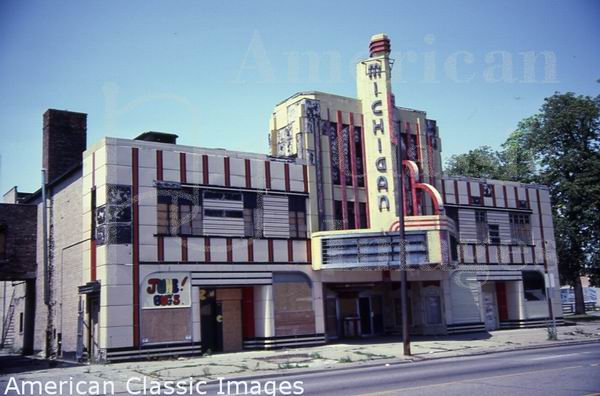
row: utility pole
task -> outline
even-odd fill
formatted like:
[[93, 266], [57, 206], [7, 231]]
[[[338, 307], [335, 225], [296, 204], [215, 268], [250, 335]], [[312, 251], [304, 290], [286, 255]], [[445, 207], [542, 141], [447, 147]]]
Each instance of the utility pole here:
[[404, 214], [404, 192], [403, 167], [403, 154], [402, 141], [400, 131], [397, 131], [397, 138], [396, 153], [397, 163], [395, 179], [395, 186], [398, 191], [396, 204], [398, 213], [399, 231], [398, 229], [399, 245], [399, 258], [401, 277], [401, 300], [402, 322], [402, 329], [403, 351], [404, 356], [411, 356], [410, 343], [410, 338], [408, 318], [408, 289], [406, 248], [405, 241]]
[[[558, 335], [556, 327], [556, 322], [553, 307], [551, 294], [554, 289], [554, 274], [548, 271], [548, 267], [549, 266], [545, 265], [545, 274], [544, 274], [548, 307], [549, 318], [548, 329], [548, 333], [549, 339], [554, 340], [558, 340]], [[547, 244], [546, 240], [543, 244]]]

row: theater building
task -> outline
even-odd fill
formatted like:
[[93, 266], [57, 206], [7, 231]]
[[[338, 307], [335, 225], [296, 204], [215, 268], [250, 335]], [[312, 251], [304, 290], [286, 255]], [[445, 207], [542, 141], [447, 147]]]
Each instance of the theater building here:
[[[175, 134], [148, 131], [134, 139], [106, 138], [86, 147], [85, 114], [50, 110], [44, 116], [44, 166], [49, 170], [45, 206], [41, 191], [16, 201], [17, 189], [5, 197], [14, 205], [38, 205], [37, 291], [19, 292], [36, 304], [33, 349], [67, 357], [114, 361], [150, 356], [166, 356], [312, 345], [338, 339], [398, 334], [402, 326], [399, 261], [398, 216], [404, 215], [407, 258], [410, 330], [416, 334], [446, 334], [545, 325], [549, 312], [547, 285], [558, 280], [549, 195], [545, 186], [443, 176], [441, 162], [441, 139], [437, 124], [422, 111], [397, 106], [391, 83], [390, 40], [381, 34], [371, 39], [369, 57], [357, 64], [357, 98], [350, 98], [319, 92], [299, 92], [275, 106], [270, 120], [269, 155], [180, 145]], [[560, 312], [560, 298], [553, 289], [554, 312]], [[42, 232], [44, 211], [49, 226], [46, 235]], [[395, 175], [402, 174], [402, 195]]]

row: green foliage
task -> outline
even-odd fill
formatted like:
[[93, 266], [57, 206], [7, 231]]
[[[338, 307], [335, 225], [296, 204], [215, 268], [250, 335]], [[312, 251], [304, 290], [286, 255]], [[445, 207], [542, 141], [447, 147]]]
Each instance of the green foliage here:
[[567, 93], [556, 93], [544, 101], [539, 113], [521, 121], [515, 130], [501, 147], [501, 151], [495, 151], [486, 145], [463, 154], [454, 155], [447, 161], [446, 170], [447, 174], [546, 184], [549, 188], [552, 200], [556, 244], [561, 281], [574, 286], [580, 276], [588, 275], [593, 285], [600, 286], [600, 96], [595, 98]]
[[459, 176], [465, 176], [487, 178], [496, 179], [501, 178], [501, 162], [498, 153], [488, 146], [482, 146], [472, 150], [465, 154], [454, 155], [449, 158], [446, 164], [445, 171], [448, 175]]
[[525, 147], [533, 153], [539, 166], [538, 180], [549, 187], [553, 203], [553, 214], [561, 278], [563, 282], [575, 285], [579, 276], [588, 275], [594, 283], [598, 284], [600, 272], [600, 201], [600, 97], [578, 96], [572, 93], [558, 94], [546, 98], [539, 114], [529, 119], [524, 130], [527, 135]]
[[507, 139], [501, 146], [501, 151], [497, 154], [500, 160], [500, 168], [499, 177], [503, 180], [517, 181], [527, 183], [536, 181], [536, 164], [534, 158], [534, 154], [531, 149], [527, 147], [528, 136], [527, 127], [529, 118], [520, 122], [517, 128]]

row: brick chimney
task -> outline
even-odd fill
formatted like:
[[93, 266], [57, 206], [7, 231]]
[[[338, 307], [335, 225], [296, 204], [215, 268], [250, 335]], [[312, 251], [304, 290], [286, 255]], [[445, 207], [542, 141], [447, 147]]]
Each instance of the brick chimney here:
[[48, 109], [43, 116], [43, 162], [42, 166], [47, 170], [48, 182], [51, 182], [81, 163], [82, 159], [82, 153], [86, 150], [87, 124], [87, 114], [53, 109]]

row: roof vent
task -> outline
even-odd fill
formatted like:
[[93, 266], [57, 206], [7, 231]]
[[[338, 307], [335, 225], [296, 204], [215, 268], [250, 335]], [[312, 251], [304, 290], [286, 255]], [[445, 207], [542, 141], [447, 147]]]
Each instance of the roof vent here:
[[141, 134], [134, 139], [137, 140], [155, 142], [159, 143], [176, 144], [177, 142], [178, 135], [169, 133], [153, 131], [149, 131]]

